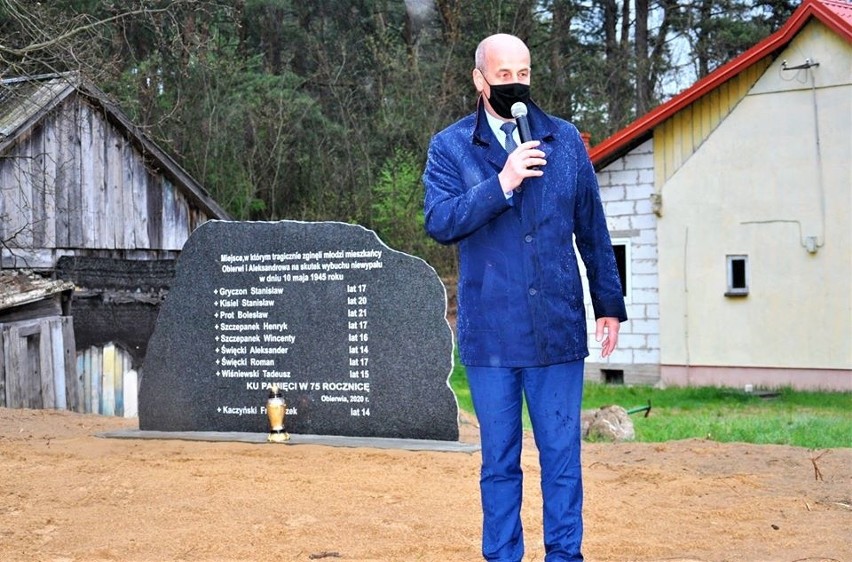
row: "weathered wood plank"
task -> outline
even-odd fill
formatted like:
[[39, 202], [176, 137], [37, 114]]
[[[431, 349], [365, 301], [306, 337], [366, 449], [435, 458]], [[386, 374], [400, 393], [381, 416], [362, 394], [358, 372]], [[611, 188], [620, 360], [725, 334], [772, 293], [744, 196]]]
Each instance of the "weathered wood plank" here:
[[62, 320], [58, 317], [50, 320], [49, 324], [52, 359], [51, 357], [54, 392], [54, 408], [64, 410], [68, 409], [67, 404], [66, 371], [66, 365], [64, 353], [65, 347]]
[[21, 371], [23, 366], [20, 363], [20, 351], [21, 342], [15, 327], [12, 325], [7, 333], [6, 342], [8, 363], [7, 376], [7, 400], [9, 408], [19, 408], [23, 407], [21, 387]]
[[50, 319], [44, 319], [40, 321], [40, 332], [36, 342], [33, 342], [33, 351], [35, 352], [37, 347], [38, 361], [38, 365], [37, 380], [39, 380], [40, 407], [46, 409], [52, 409], [56, 408], [56, 391], [54, 375], [53, 354], [53, 346], [51, 324]]
[[6, 407], [13, 408], [21, 408], [20, 387], [20, 367], [18, 359], [19, 338], [14, 325], [6, 324], [3, 329], [3, 354], [6, 365], [6, 381], [5, 385]]
[[124, 173], [122, 166], [122, 153], [125, 140], [114, 128], [107, 128], [106, 133], [106, 155], [105, 162], [107, 177], [107, 187], [109, 206], [107, 213], [110, 229], [109, 235], [112, 239], [114, 248], [126, 248], [124, 236], [126, 222], [136, 220], [132, 215], [126, 215], [124, 206], [125, 188], [123, 183]]
[[163, 190], [163, 178], [157, 176], [146, 168], [145, 171], [147, 186], [147, 204], [148, 202], [147, 214], [148, 220], [147, 229], [149, 240], [149, 247], [156, 249], [160, 249], [164, 248], [162, 234], [162, 226]]
[[83, 126], [81, 104], [77, 99], [73, 104], [69, 105], [71, 123], [70, 132], [70, 145], [67, 155], [69, 166], [68, 200], [69, 236], [70, 245], [74, 247], [85, 247], [87, 225], [88, 219], [86, 212], [87, 206], [83, 198], [84, 191], [81, 180], [83, 172], [84, 152], [84, 141], [82, 132]]
[[34, 194], [31, 156], [33, 152], [31, 136], [19, 145], [16, 172], [16, 179], [18, 183], [18, 190], [17, 211], [20, 216], [20, 228], [16, 234], [16, 244], [20, 247], [33, 247], [33, 238], [35, 218], [33, 214], [34, 210], [33, 205]]
[[135, 152], [131, 143], [123, 140], [116, 162], [117, 167], [122, 171], [121, 183], [122, 187], [122, 214], [125, 218], [120, 226], [124, 229], [122, 237], [124, 248], [130, 249], [138, 247], [137, 234], [140, 223], [144, 220], [144, 216], [136, 210], [137, 205], [136, 201], [137, 197], [135, 181]]
[[43, 174], [42, 179], [45, 196], [44, 205], [44, 236], [42, 246], [49, 248], [56, 248], [56, 159], [55, 155], [58, 132], [56, 118], [45, 119], [43, 133], [43, 159], [42, 166]]
[[23, 379], [22, 372], [25, 365], [21, 365], [21, 339], [13, 324], [7, 332], [5, 345], [7, 349], [6, 354], [8, 366], [7, 373], [7, 399], [8, 407], [13, 408], [19, 408], [23, 407], [23, 403], [21, 383]]
[[7, 354], [6, 356], [5, 342], [7, 338], [6, 333], [6, 325], [0, 322], [0, 407], [7, 407], [6, 388], [6, 366], [8, 359]]
[[82, 400], [84, 413], [93, 413], [92, 406], [91, 372], [89, 367], [90, 363], [90, 356], [87, 350], [85, 350], [77, 355], [77, 366], [78, 376], [82, 380], [83, 386], [83, 391]]
[[27, 354], [27, 338], [20, 336], [20, 328], [15, 328], [11, 331], [12, 345], [12, 353], [13, 383], [14, 397], [12, 401], [12, 407], [19, 408], [30, 408], [34, 406], [30, 404], [29, 398], [31, 394], [26, 383], [30, 378], [30, 366]]
[[70, 171], [70, 156], [73, 145], [73, 111], [69, 110], [67, 103], [64, 110], [53, 113], [54, 118], [56, 138], [51, 157], [55, 168], [54, 175], [55, 179], [54, 186], [54, 202], [55, 212], [53, 220], [55, 233], [55, 245], [68, 248], [70, 235], [69, 196], [69, 184], [72, 180], [76, 182], [76, 178], [72, 178]]
[[174, 249], [176, 229], [176, 224], [179, 220], [180, 210], [180, 205], [175, 195], [175, 189], [171, 182], [164, 178], [161, 180], [162, 190], [161, 228], [162, 230], [162, 248], [167, 249]]
[[21, 407], [39, 409], [43, 407], [40, 367], [40, 323], [21, 323], [17, 328], [17, 348], [18, 360], [20, 367], [18, 371], [21, 402]]
[[81, 246], [89, 248], [95, 248], [98, 241], [98, 220], [97, 216], [99, 211], [98, 190], [95, 177], [94, 140], [94, 122], [96, 118], [88, 105], [80, 104], [80, 133], [82, 157], [81, 164], [80, 181], [83, 227], [83, 241]]
[[115, 373], [115, 345], [109, 344], [102, 349], [100, 365], [102, 378], [101, 404], [102, 402], [101, 414], [108, 416], [115, 416], [115, 391], [114, 387]]
[[29, 204], [25, 204], [26, 198], [24, 191], [29, 189], [26, 179], [27, 162], [22, 160], [20, 146], [0, 160], [3, 165], [3, 175], [0, 179], [0, 193], [4, 200], [3, 206], [4, 210], [3, 221], [5, 227], [3, 235], [4, 245], [15, 248], [25, 246], [31, 242], [31, 233], [29, 229]]
[[191, 212], [189, 201], [178, 193], [176, 188], [173, 186], [176, 194], [178, 210], [173, 225], [173, 240], [170, 249], [181, 250], [189, 237], [190, 232], [189, 228]]
[[86, 389], [85, 385], [86, 379], [86, 373], [84, 367], [85, 363], [83, 353], [79, 353], [75, 355], [76, 360], [74, 365], [77, 378], [75, 380], [77, 389], [81, 391], [77, 397], [77, 404], [74, 411], [83, 413], [90, 412], [91, 408], [87, 409], [86, 404]]
[[16, 153], [12, 152], [5, 157], [0, 159], [0, 212], [0, 216], [4, 220], [0, 220], [0, 235], [7, 244], [14, 245], [13, 235], [19, 227], [20, 217], [17, 212], [18, 188], [18, 183], [16, 179], [17, 158]]
[[112, 401], [113, 405], [113, 411], [112, 415], [119, 416], [123, 416], [123, 361], [121, 349], [112, 343], [105, 345], [104, 352], [104, 369], [105, 377], [112, 377], [111, 383], [113, 391]]
[[137, 217], [135, 223], [135, 248], [146, 248], [157, 249], [149, 232], [150, 213], [149, 200], [152, 196], [148, 179], [148, 172], [141, 157], [132, 151], [128, 156], [131, 161], [131, 167], [133, 171], [134, 216]]
[[46, 225], [49, 219], [46, 213], [46, 202], [47, 196], [45, 183], [44, 166], [45, 159], [44, 154], [44, 126], [37, 126], [26, 145], [28, 153], [28, 168], [29, 182], [31, 191], [29, 201], [32, 238], [31, 243], [33, 247], [45, 247], [45, 237]]
[[84, 409], [84, 405], [82, 399], [83, 394], [82, 379], [77, 367], [78, 363], [76, 354], [73, 318], [69, 316], [64, 316], [60, 320], [63, 342], [62, 354], [63, 358], [65, 375], [66, 403], [66, 408], [72, 411], [83, 413]]
[[136, 371], [132, 369], [125, 372], [124, 385], [124, 417], [129, 418], [138, 416], [138, 375]]
[[123, 394], [122, 398], [123, 408], [122, 415], [127, 418], [126, 411], [128, 406], [126, 399], [129, 393], [135, 394], [136, 390], [135, 386], [129, 389], [124, 386], [128, 384], [128, 373], [133, 370], [133, 359], [129, 352], [125, 350], [122, 350], [122, 364], [123, 364], [121, 376], [122, 376], [122, 390]]
[[95, 381], [97, 381], [97, 387], [98, 413], [103, 415], [105, 412], [104, 387], [103, 364], [103, 350], [99, 347], [92, 347], [93, 359], [92, 358], [93, 375], [93, 386], [95, 386]]
[[91, 376], [91, 380], [92, 412], [98, 414], [103, 412], [101, 400], [102, 388], [101, 358], [98, 347], [91, 347], [89, 350], [89, 356], [90, 360], [88, 364]]
[[104, 116], [98, 111], [89, 107], [92, 136], [92, 142], [90, 158], [92, 162], [92, 177], [94, 230], [93, 248], [114, 248], [115, 246], [110, 226], [110, 210], [109, 191], [106, 184], [107, 175], [105, 157], [106, 137]]

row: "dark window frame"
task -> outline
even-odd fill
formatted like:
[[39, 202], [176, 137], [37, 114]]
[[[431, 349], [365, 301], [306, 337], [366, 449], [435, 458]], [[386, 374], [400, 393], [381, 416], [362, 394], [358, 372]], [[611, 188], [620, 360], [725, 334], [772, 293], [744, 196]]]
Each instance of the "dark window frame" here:
[[740, 297], [749, 295], [750, 277], [750, 273], [748, 265], [748, 256], [743, 254], [730, 254], [726, 256], [726, 272], [727, 288], [724, 296], [735, 297]]
[[611, 240], [613, 251], [615, 255], [617, 266], [622, 287], [622, 294], [626, 302], [629, 302], [632, 290], [631, 275], [631, 240], [626, 238], [615, 238]]

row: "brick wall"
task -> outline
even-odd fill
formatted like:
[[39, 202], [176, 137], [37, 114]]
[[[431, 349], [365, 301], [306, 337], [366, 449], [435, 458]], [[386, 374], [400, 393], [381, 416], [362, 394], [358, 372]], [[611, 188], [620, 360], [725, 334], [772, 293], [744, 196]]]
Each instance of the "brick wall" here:
[[653, 211], [651, 196], [654, 192], [654, 173], [653, 140], [650, 139], [597, 173], [601, 195], [607, 217], [608, 226], [614, 243], [626, 242], [628, 247], [628, 275], [626, 303], [629, 320], [621, 325], [618, 349], [606, 360], [600, 360], [600, 344], [594, 340], [595, 321], [591, 303], [587, 291], [586, 302], [590, 355], [586, 362], [586, 381], [604, 381], [604, 370], [622, 371], [624, 384], [654, 384], [660, 379], [659, 294], [657, 239], [657, 218]]

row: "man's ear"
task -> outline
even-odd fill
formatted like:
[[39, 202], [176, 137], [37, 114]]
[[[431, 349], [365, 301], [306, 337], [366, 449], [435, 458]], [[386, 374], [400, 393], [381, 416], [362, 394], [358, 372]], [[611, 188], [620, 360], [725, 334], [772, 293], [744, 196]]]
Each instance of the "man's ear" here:
[[478, 92], [483, 92], [486, 85], [484, 77], [482, 73], [478, 68], [474, 68], [472, 72], [472, 78], [475, 86]]

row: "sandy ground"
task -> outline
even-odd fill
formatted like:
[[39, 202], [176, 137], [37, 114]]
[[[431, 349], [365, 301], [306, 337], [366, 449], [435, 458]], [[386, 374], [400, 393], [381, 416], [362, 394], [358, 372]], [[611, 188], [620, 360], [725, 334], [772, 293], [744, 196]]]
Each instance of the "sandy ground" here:
[[[53, 411], [0, 409], [0, 561], [93, 561], [238, 560], [457, 561], [479, 559], [478, 453], [431, 452], [321, 446], [109, 439], [96, 436], [99, 432], [137, 427], [137, 421]], [[585, 555], [592, 561], [852, 561], [852, 448], [818, 451], [782, 446], [758, 446], [690, 440], [660, 444], [585, 444], [583, 454], [586, 526]], [[527, 561], [543, 561], [536, 452], [528, 435], [523, 460], [527, 478], [523, 513], [527, 537]], [[462, 441], [477, 441], [475, 422], [461, 423]]]

